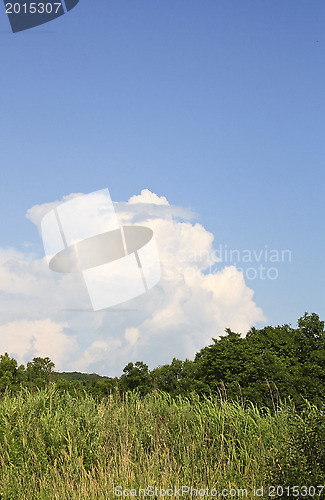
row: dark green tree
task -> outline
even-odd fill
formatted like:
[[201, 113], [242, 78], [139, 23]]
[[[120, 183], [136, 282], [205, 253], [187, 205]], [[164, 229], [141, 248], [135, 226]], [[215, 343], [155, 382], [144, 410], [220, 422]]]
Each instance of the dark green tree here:
[[300, 364], [299, 376], [297, 378], [296, 382], [299, 387], [299, 391], [303, 397], [317, 403], [325, 400], [325, 341], [324, 322], [320, 320], [318, 315], [314, 313], [310, 314], [306, 313], [298, 321], [297, 337], [298, 345], [298, 353]]
[[18, 366], [16, 359], [12, 358], [6, 352], [4, 355], [0, 355], [0, 391], [3, 392], [6, 388], [13, 389], [17, 389], [24, 380], [24, 374], [25, 370], [23, 365]]
[[46, 385], [51, 381], [53, 377], [55, 364], [51, 361], [49, 357], [41, 358], [43, 357], [34, 357], [32, 362], [27, 362], [26, 376], [30, 386], [42, 387]]
[[226, 396], [232, 399], [237, 397], [270, 407], [274, 407], [283, 400], [289, 397], [298, 405], [302, 405], [305, 398], [317, 403], [325, 400], [325, 347], [324, 324], [315, 313], [310, 315], [306, 314], [298, 320], [298, 328], [294, 329], [289, 324], [275, 327], [269, 326], [259, 330], [253, 327], [244, 338], [228, 329], [225, 336], [218, 339], [213, 339], [214, 344], [202, 349], [196, 356], [195, 361], [197, 365], [196, 373], [199, 379], [208, 386], [211, 391], [220, 391], [224, 386]]
[[148, 366], [144, 363], [138, 360], [134, 365], [131, 361], [123, 370], [123, 374], [120, 378], [119, 384], [119, 388], [123, 391], [133, 390], [137, 389], [141, 395], [147, 394], [149, 392], [153, 389], [153, 385], [152, 378], [149, 372]]

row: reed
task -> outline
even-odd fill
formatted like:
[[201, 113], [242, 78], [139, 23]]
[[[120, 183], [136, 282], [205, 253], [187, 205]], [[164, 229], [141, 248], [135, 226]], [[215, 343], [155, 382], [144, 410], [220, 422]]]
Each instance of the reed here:
[[[167, 394], [156, 391], [142, 398], [135, 393], [111, 396], [105, 400], [98, 401], [86, 394], [74, 396], [66, 392], [58, 392], [54, 384], [49, 388], [32, 393], [25, 389], [15, 395], [5, 394], [0, 401], [0, 498], [17, 500], [52, 499], [113, 499], [115, 486], [131, 489], [145, 488], [151, 486], [159, 489], [178, 488], [185, 485], [200, 489], [246, 488], [250, 499], [254, 488], [279, 480], [282, 484], [314, 478], [310, 475], [310, 465], [296, 458], [305, 451], [294, 445], [295, 432], [306, 432], [306, 422], [318, 422], [312, 437], [320, 450], [325, 448], [325, 434], [317, 432], [325, 419], [323, 409], [308, 406], [304, 414], [298, 415], [293, 405], [289, 403], [282, 404], [274, 411], [228, 401], [220, 397], [198, 398], [195, 394], [188, 398], [172, 398]], [[295, 460], [299, 467], [292, 467], [289, 460]], [[312, 446], [306, 435], [306, 445]], [[324, 466], [320, 460], [319, 471]], [[291, 472], [286, 477], [286, 467]], [[150, 498], [162, 498], [159, 494]]]

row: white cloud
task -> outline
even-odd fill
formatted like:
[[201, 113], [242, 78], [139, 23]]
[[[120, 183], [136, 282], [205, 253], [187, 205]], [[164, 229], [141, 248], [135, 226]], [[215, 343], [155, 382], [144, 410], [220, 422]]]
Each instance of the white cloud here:
[[7, 352], [18, 361], [19, 364], [25, 364], [34, 357], [44, 357], [49, 356], [52, 360], [55, 359], [57, 369], [64, 369], [70, 358], [77, 348], [77, 344], [75, 336], [70, 337], [63, 332], [64, 328], [68, 325], [53, 322], [50, 318], [42, 320], [30, 321], [27, 320], [13, 321], [0, 326], [0, 352]]
[[41, 226], [41, 221], [46, 214], [55, 208], [59, 205], [67, 201], [69, 201], [82, 195], [82, 193], [72, 193], [63, 197], [62, 200], [46, 203], [35, 205], [27, 210], [26, 216], [30, 221], [36, 225], [39, 231]]
[[152, 204], [159, 205], [165, 205], [169, 206], [169, 202], [167, 200], [164, 196], [160, 196], [160, 197], [156, 194], [147, 189], [143, 189], [140, 195], [136, 195], [132, 196], [129, 200], [129, 204], [140, 203]]
[[77, 371], [88, 371], [90, 366], [98, 366], [99, 370], [96, 372], [102, 372], [102, 374], [106, 374], [114, 375], [110, 371], [110, 366], [114, 361], [115, 356], [121, 347], [121, 341], [116, 338], [111, 338], [106, 341], [102, 341], [98, 340], [93, 342], [81, 353], [80, 357], [70, 364], [70, 369]]
[[[193, 213], [189, 210], [170, 205], [164, 197], [143, 189], [140, 195], [135, 195], [127, 202], [113, 204], [120, 222], [124, 224], [139, 224], [152, 228], [157, 242], [162, 268], [162, 278], [158, 285], [145, 294], [108, 311], [92, 312], [86, 288], [83, 281], [78, 275], [53, 273], [48, 269], [45, 259], [36, 259], [28, 247], [25, 254], [11, 249], [0, 249], [0, 342], [0, 352], [16, 353], [20, 360], [28, 361], [35, 355], [48, 356], [55, 362], [58, 369], [87, 371], [113, 376], [121, 374], [124, 366], [130, 361], [142, 360], [151, 367], [170, 362], [173, 356], [183, 359], [194, 356], [195, 352], [211, 342], [211, 338], [223, 335], [225, 328], [229, 327], [244, 334], [254, 323], [265, 320], [262, 310], [253, 301], [253, 291], [247, 287], [242, 273], [232, 266], [213, 272], [217, 259], [213, 249], [214, 236], [198, 223], [192, 223]], [[33, 206], [26, 216], [39, 227], [42, 216], [60, 202]], [[62, 198], [64, 202], [79, 195], [73, 194]]]
[[132, 345], [135, 345], [139, 337], [139, 330], [136, 328], [127, 328], [125, 331], [125, 337], [128, 342]]

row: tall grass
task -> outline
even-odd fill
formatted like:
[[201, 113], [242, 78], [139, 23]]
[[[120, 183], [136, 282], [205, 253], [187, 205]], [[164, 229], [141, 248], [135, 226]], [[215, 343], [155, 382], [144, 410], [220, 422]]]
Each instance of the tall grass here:
[[[217, 398], [207, 398], [200, 401], [197, 397], [172, 399], [167, 394], [153, 393], [142, 398], [131, 392], [122, 397], [115, 395], [100, 403], [88, 395], [76, 396], [52, 388], [33, 393], [25, 390], [14, 396], [5, 394], [0, 401], [0, 488], [1, 498], [16, 500], [53, 499], [114, 499], [114, 486], [132, 489], [150, 486], [167, 489], [187, 485], [199, 488], [247, 488], [248, 492], [257, 487], [281, 480], [281, 484], [291, 484], [298, 480], [310, 481], [314, 479], [308, 460], [298, 460], [308, 449], [311, 455], [313, 446], [318, 447], [317, 480], [321, 480], [322, 463], [321, 450], [325, 448], [325, 433], [320, 432], [324, 415], [321, 409], [307, 406], [305, 414], [297, 415], [292, 405], [283, 405], [276, 412], [262, 411], [252, 405], [246, 407]], [[295, 438], [299, 433], [304, 437], [295, 448]], [[315, 426], [309, 440], [307, 425]]]

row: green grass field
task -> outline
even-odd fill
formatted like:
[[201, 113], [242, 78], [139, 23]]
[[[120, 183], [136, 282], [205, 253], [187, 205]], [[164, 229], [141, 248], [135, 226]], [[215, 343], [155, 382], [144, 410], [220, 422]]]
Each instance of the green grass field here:
[[[152, 487], [163, 489], [191, 486], [198, 489], [247, 489], [247, 498], [254, 498], [252, 489], [270, 485], [295, 486], [324, 485], [325, 455], [325, 439], [324, 408], [307, 405], [299, 415], [291, 404], [282, 405], [276, 411], [260, 410], [248, 403], [245, 407], [219, 398], [199, 400], [194, 394], [191, 399], [180, 398], [173, 401], [167, 394], [153, 393], [141, 399], [137, 394], [115, 395], [99, 402], [88, 396], [75, 396], [59, 391], [52, 385], [51, 389], [34, 392], [23, 390], [16, 395], [5, 394], [0, 401], [0, 498], [16, 500], [23, 499], [117, 499], [114, 488], [118, 486], [129, 489]], [[303, 498], [324, 498], [319, 489], [312, 495]], [[167, 498], [158, 493], [146, 498]], [[196, 498], [185, 493], [182, 498]], [[287, 495], [282, 498], [297, 498]], [[170, 494], [168, 498], [179, 498]]]

